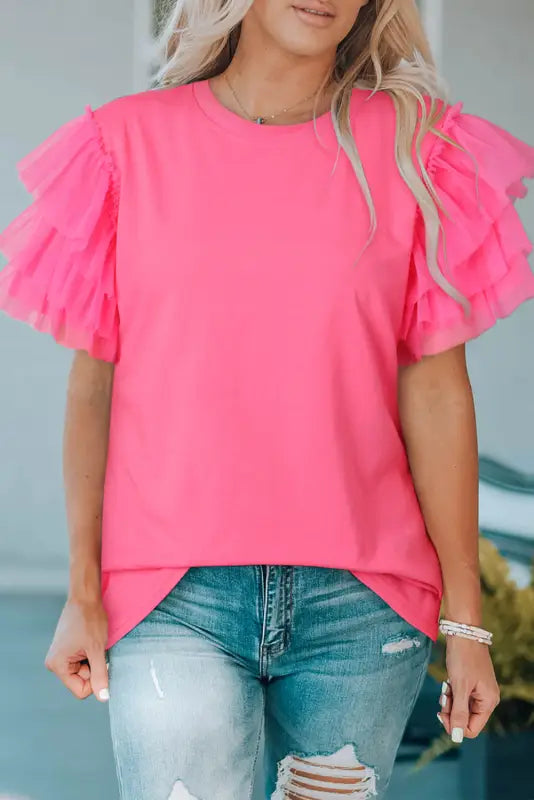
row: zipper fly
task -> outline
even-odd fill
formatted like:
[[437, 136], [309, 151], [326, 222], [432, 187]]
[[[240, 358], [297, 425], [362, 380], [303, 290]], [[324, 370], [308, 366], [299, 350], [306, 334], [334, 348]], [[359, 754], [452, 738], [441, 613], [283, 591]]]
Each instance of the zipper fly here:
[[262, 628], [259, 649], [260, 674], [265, 678], [268, 672], [269, 660], [274, 657], [282, 655], [289, 645], [293, 602], [293, 588], [294, 566], [262, 565], [263, 611]]
[[269, 565], [262, 566], [263, 585], [263, 617], [262, 632], [260, 646], [260, 657], [265, 648], [266, 632], [267, 628], [268, 600], [268, 587], [270, 571]]

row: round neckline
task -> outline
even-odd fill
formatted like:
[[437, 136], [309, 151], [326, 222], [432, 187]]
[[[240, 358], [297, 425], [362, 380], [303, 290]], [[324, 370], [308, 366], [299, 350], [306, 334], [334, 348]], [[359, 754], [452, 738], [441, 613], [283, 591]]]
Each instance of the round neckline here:
[[197, 102], [207, 116], [215, 123], [241, 136], [249, 137], [257, 142], [271, 141], [280, 137], [293, 136], [300, 133], [330, 131], [335, 134], [330, 109], [313, 119], [285, 125], [281, 124], [259, 124], [243, 117], [226, 107], [215, 94], [207, 78], [190, 83]]

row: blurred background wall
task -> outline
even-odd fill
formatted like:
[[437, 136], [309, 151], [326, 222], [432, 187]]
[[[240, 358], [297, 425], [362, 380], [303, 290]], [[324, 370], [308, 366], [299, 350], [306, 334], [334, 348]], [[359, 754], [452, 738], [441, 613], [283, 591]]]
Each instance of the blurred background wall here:
[[[0, 230], [29, 200], [17, 179], [14, 163], [66, 120], [82, 112], [86, 102], [94, 106], [119, 95], [142, 89], [147, 73], [142, 45], [150, 27], [150, 0], [0, 0], [0, 96], [3, 104], [0, 131]], [[65, 587], [67, 551], [61, 468], [61, 440], [67, 373], [72, 355], [47, 338], [0, 313], [0, 445], [2, 456], [0, 463], [0, 588]], [[444, 0], [427, 0], [424, 14], [453, 97], [464, 99], [464, 110], [484, 115], [534, 144], [534, 125], [532, 76], [534, 72], [534, 0]], [[534, 303], [527, 303], [513, 316], [468, 346], [468, 356], [478, 411], [480, 450], [510, 464], [534, 472], [534, 373], [531, 354], [534, 325]], [[534, 191], [522, 206], [522, 214], [534, 239]]]

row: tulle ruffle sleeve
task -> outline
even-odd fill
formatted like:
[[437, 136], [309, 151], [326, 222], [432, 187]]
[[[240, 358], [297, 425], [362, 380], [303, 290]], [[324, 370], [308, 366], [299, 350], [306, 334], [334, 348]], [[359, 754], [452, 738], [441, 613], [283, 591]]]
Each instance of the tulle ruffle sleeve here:
[[86, 350], [94, 357], [109, 361], [117, 360], [118, 342], [118, 315], [115, 285], [115, 251], [118, 180], [112, 157], [106, 150], [94, 112], [88, 105], [84, 113], [66, 123], [17, 164], [19, 175], [34, 200], [0, 235], [0, 249], [8, 259], [8, 264], [0, 273], [0, 309], [40, 331], [51, 334], [57, 342], [67, 347]]
[[427, 162], [427, 170], [446, 213], [439, 211], [442, 227], [437, 263], [445, 277], [470, 303], [470, 313], [466, 314], [461, 304], [446, 293], [436, 282], [430, 273], [427, 260], [424, 222], [421, 212], [417, 216], [399, 348], [399, 362], [407, 365], [426, 355], [435, 354], [480, 335], [499, 319], [508, 315], [524, 300], [534, 297], [534, 276], [526, 258], [533, 248], [515, 206], [515, 201], [528, 193], [522, 179], [534, 177], [534, 148], [487, 120], [462, 112], [462, 102], [449, 107], [442, 122], [442, 130], [465, 149], [467, 153], [440, 139], [436, 140]]

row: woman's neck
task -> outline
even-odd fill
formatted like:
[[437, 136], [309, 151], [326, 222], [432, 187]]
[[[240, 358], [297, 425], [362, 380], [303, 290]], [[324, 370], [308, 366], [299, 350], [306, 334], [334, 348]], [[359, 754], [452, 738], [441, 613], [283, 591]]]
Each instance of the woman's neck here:
[[[232, 70], [231, 66], [219, 75], [210, 79], [210, 84], [219, 101], [228, 108], [241, 116], [249, 118], [264, 117], [267, 123], [276, 124], [292, 124], [306, 121], [329, 110], [334, 87], [332, 84], [321, 92], [315, 106], [316, 97], [311, 96], [319, 87], [321, 80], [310, 88], [288, 87], [283, 80], [280, 84], [270, 81], [264, 82], [246, 78], [241, 74], [237, 74]], [[270, 115], [275, 115], [271, 123]], [[284, 107], [289, 110], [283, 112]]]
[[[212, 88], [219, 100], [229, 109], [242, 116], [247, 112], [250, 118], [267, 117], [274, 113], [273, 124], [288, 124], [301, 122], [312, 119], [314, 111], [315, 94], [332, 68], [331, 58], [304, 59], [278, 49], [273, 46], [267, 47], [259, 42], [252, 48], [245, 37], [241, 37], [231, 63], [224, 72], [210, 80]], [[329, 110], [334, 86], [331, 81], [321, 92], [315, 110], [317, 116]], [[280, 113], [284, 108], [288, 108], [288, 112]]]

